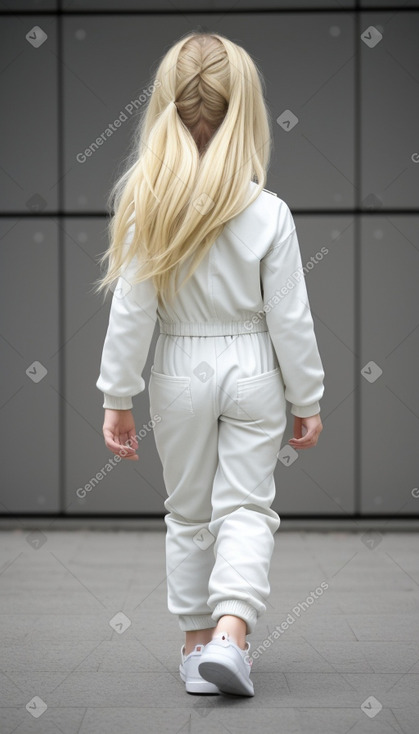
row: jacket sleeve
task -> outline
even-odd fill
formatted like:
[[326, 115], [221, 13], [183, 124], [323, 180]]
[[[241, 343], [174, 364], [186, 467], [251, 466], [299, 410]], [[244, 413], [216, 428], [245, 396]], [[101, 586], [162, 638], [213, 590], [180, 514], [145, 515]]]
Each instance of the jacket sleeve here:
[[[104, 342], [98, 379], [95, 386], [103, 392], [104, 398], [103, 408], [122, 409], [129, 409], [133, 407], [132, 397], [145, 389], [145, 382], [141, 374], [146, 362], [157, 318], [157, 295], [151, 278], [136, 284], [130, 281], [138, 268], [137, 256], [135, 256], [118, 279], [114, 291], [111, 304], [108, 326]], [[126, 241], [126, 245], [135, 226], [131, 225]]]
[[285, 386], [285, 399], [291, 403], [291, 414], [301, 417], [308, 417], [321, 412], [319, 403], [324, 391], [323, 380], [325, 375], [317, 345], [304, 276], [297, 234], [293, 219], [287, 206], [288, 220], [293, 229], [280, 241], [273, 244], [261, 261], [261, 280], [266, 321], [279, 363]]

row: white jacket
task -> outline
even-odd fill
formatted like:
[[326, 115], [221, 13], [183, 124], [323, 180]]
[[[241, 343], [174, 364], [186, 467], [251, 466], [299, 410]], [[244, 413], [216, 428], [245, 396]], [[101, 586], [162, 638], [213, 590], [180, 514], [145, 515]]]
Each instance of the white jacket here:
[[[298, 240], [294, 221], [288, 205], [275, 194], [264, 189], [253, 203], [226, 224], [223, 230], [186, 284], [178, 292], [172, 307], [160, 311], [151, 279], [131, 285], [130, 278], [138, 266], [137, 257], [133, 258], [118, 280], [113, 294], [98, 380], [95, 386], [104, 393], [103, 408], [128, 409], [133, 407], [132, 397], [145, 389], [145, 382], [142, 376], [157, 318], [161, 333], [210, 336], [269, 331], [278, 360], [285, 387], [285, 397], [291, 404], [291, 414], [305, 418], [320, 412], [319, 401], [322, 397], [324, 372], [317, 345], [304, 276]], [[178, 283], [182, 283], [190, 258], [181, 267]], [[130, 243], [134, 228], [132, 224], [125, 243]]]

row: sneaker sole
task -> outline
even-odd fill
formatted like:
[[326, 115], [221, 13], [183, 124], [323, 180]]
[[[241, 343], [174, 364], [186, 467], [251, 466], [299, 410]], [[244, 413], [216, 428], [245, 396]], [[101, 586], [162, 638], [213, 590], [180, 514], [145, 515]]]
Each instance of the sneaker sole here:
[[192, 680], [186, 681], [186, 678], [182, 671], [180, 671], [180, 676], [185, 685], [186, 692], [191, 693], [211, 695], [219, 695], [220, 692], [217, 687], [204, 679], [202, 680]]
[[205, 681], [197, 681], [189, 682], [185, 683], [185, 688], [188, 693], [193, 693], [203, 695], [219, 695], [220, 692], [216, 686], [214, 690], [208, 690], [208, 682], [204, 680]]
[[205, 659], [199, 664], [198, 669], [201, 676], [206, 680], [216, 685], [220, 691], [236, 695], [254, 696], [254, 692], [253, 683], [242, 676], [232, 660], [226, 659], [220, 660], [217, 656], [208, 654]]

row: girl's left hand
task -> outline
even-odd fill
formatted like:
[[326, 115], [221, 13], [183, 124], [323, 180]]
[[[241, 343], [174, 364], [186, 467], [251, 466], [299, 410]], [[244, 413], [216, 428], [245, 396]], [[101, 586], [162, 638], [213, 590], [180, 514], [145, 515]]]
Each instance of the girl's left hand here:
[[138, 441], [136, 436], [134, 419], [131, 410], [123, 410], [105, 409], [105, 414], [103, 428], [103, 433], [106, 446], [115, 454], [125, 459], [138, 460], [139, 458], [135, 451], [138, 447]]

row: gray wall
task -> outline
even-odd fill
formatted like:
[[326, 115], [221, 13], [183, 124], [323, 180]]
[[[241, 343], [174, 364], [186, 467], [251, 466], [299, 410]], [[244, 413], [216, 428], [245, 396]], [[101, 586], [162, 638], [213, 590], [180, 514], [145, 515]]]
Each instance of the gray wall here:
[[[237, 5], [223, 2], [144, 2], [120, 0], [117, 13], [103, 13], [116, 5], [105, 0], [67, 0], [59, 7], [54, 1], [16, 2], [1, 5], [1, 94], [3, 101], [1, 148], [1, 301], [2, 373], [0, 404], [2, 448], [0, 514], [14, 514], [162, 514], [166, 491], [149, 421], [148, 390], [133, 399], [137, 433], [144, 423], [138, 462], [120, 462], [81, 500], [75, 490], [88, 484], [112, 457], [102, 441], [102, 395], [95, 386], [110, 306], [92, 293], [92, 283], [99, 275], [97, 259], [107, 246], [105, 200], [125, 155], [137, 120], [125, 107], [148, 86], [151, 66], [180, 35], [197, 28], [221, 32], [248, 49], [266, 78], [268, 103], [274, 122], [274, 152], [267, 185], [289, 204], [295, 219], [304, 264], [325, 245], [329, 252], [305, 277], [326, 377], [321, 410], [324, 429], [316, 449], [301, 451], [291, 465], [278, 461], [276, 472], [277, 495], [274, 506], [280, 515], [359, 517], [417, 515], [419, 412], [418, 370], [419, 302], [419, 224], [418, 69], [419, 4], [329, 2], [263, 2], [264, 12], [254, 12], [258, 3], [243, 0]], [[84, 164], [76, 159], [124, 110], [128, 118]], [[287, 133], [276, 119], [290, 109], [299, 122]], [[158, 331], [157, 325], [144, 375], [147, 385]], [[48, 36], [37, 48], [31, 43], [36, 25]], [[292, 434], [293, 417], [289, 410], [283, 448]], [[383, 36], [375, 45], [370, 39], [378, 32]]]

